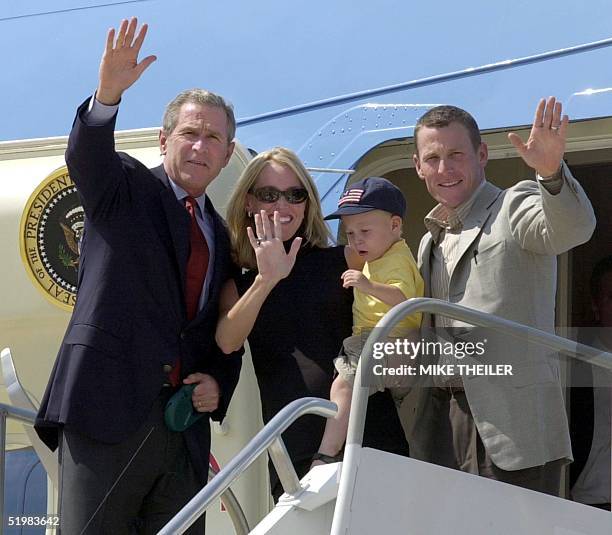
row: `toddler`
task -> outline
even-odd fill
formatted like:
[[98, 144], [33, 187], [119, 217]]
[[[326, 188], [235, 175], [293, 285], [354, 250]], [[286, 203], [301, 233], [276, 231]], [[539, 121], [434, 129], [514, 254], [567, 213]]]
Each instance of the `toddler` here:
[[[342, 351], [335, 363], [338, 374], [331, 387], [330, 399], [339, 406], [336, 418], [327, 420], [324, 435], [318, 452], [313, 458], [313, 465], [340, 460], [343, 446], [346, 439], [352, 391], [358, 360], [367, 334], [393, 306], [409, 298], [423, 296], [424, 284], [411, 251], [402, 236], [402, 222], [406, 209], [406, 202], [400, 190], [388, 180], [376, 177], [370, 177], [350, 185], [340, 198], [337, 210], [324, 219], [341, 219], [350, 246], [365, 262], [363, 271], [349, 269], [341, 275], [344, 288], [354, 288], [353, 321], [352, 336], [344, 340]], [[420, 329], [421, 314], [416, 314], [403, 319], [392, 331], [391, 336], [411, 336]]]

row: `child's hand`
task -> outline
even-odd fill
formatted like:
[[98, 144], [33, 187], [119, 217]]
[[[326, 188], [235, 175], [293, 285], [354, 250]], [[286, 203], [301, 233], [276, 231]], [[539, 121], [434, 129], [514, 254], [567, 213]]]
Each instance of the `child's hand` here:
[[343, 283], [343, 287], [346, 288], [352, 287], [357, 288], [367, 294], [371, 286], [370, 282], [361, 271], [350, 269], [344, 272], [341, 276]]

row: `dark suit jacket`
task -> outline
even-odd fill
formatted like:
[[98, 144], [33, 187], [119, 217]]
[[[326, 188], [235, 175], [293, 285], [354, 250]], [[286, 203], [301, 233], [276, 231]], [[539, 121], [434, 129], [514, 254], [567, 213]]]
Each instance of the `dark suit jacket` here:
[[[210, 416], [217, 421], [223, 418], [239, 376], [241, 351], [228, 357], [223, 354], [214, 341], [220, 289], [227, 278], [235, 274], [230, 255], [230, 245], [224, 223], [207, 197], [206, 208], [214, 220], [215, 248], [214, 263], [207, 276], [212, 276], [207, 302], [193, 321], [187, 322], [184, 295], [185, 270], [189, 251], [189, 216], [176, 197], [162, 166], [151, 170], [133, 158], [114, 150], [114, 119], [104, 126], [87, 126], [80, 117], [88, 105], [88, 100], [79, 109], [70, 135], [66, 156], [69, 172], [77, 187], [86, 215], [85, 229], [81, 249], [77, 301], [42, 401], [35, 427], [42, 440], [53, 450], [57, 447], [59, 426], [63, 425], [102, 442], [115, 443], [123, 441], [142, 424], [167, 378], [164, 365], [173, 365], [180, 355], [182, 377], [194, 372], [209, 373], [218, 381], [222, 395], [219, 408]], [[209, 418], [202, 418], [184, 433], [196, 469], [204, 484], [207, 479], [210, 442]]]

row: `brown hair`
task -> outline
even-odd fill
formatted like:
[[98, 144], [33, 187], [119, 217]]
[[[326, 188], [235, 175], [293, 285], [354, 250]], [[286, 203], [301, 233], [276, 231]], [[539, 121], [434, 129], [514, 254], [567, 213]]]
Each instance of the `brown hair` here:
[[420, 129], [424, 127], [435, 128], [439, 128], [446, 127], [455, 122], [464, 126], [468, 132], [470, 139], [475, 150], [477, 150], [481, 144], [480, 130], [473, 116], [463, 109], [450, 105], [441, 105], [430, 109], [422, 116], [418, 120], [414, 130], [414, 135], [415, 151], [418, 155], [418, 149], [417, 136]]
[[162, 127], [165, 134], [167, 135], [171, 134], [177, 125], [179, 113], [182, 106], [187, 103], [191, 103], [220, 108], [224, 111], [226, 115], [228, 134], [228, 144], [235, 138], [236, 124], [232, 105], [226, 101], [220, 96], [207, 90], [195, 88], [183, 91], [176, 96], [166, 107], [163, 118]]

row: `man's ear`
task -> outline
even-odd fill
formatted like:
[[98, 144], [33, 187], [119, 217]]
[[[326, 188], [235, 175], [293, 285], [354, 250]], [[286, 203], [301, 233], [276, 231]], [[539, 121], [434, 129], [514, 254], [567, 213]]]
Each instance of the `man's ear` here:
[[227, 165], [229, 162], [233, 153], [235, 147], [235, 143], [233, 142], [231, 142], [228, 146], [226, 159], [223, 167], [227, 166]]
[[401, 231], [402, 229], [402, 219], [400, 216], [396, 215], [392, 215], [391, 222], [391, 228], [393, 232]]
[[419, 158], [416, 152], [413, 155], [413, 162], [418, 175], [421, 180], [424, 180], [424, 177], [421, 171], [420, 159]]
[[160, 129], [159, 134], [160, 155], [165, 155], [166, 153], [167, 137], [163, 129]]
[[488, 147], [486, 143], [482, 142], [479, 147], [478, 152], [479, 162], [482, 168], [484, 169], [488, 161]]

